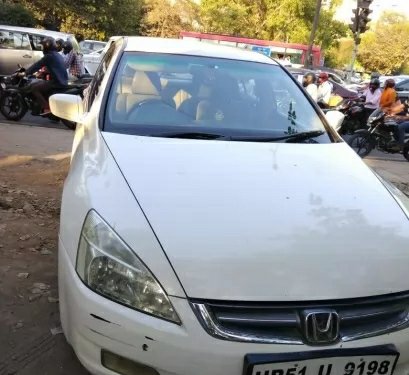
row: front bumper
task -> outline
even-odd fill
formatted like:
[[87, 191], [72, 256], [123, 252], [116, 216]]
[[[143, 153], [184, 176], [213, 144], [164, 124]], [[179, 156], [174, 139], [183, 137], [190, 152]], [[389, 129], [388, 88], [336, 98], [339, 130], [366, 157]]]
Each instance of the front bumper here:
[[[82, 364], [94, 375], [111, 375], [116, 374], [101, 365], [101, 350], [104, 349], [121, 356], [156, 369], [162, 375], [242, 375], [245, 354], [302, 352], [312, 350], [322, 350], [327, 347], [315, 348], [301, 345], [252, 344], [219, 340], [208, 335], [198, 321], [186, 299], [171, 297], [172, 302], [182, 321], [180, 326], [143, 314], [115, 303], [93, 292], [84, 285], [78, 277], [63, 245], [60, 239], [59, 246], [59, 291], [61, 320], [64, 332]], [[389, 344], [394, 344], [401, 354], [394, 375], [405, 375], [409, 374], [409, 328], [392, 334], [330, 346], [328, 349], [366, 347]]]

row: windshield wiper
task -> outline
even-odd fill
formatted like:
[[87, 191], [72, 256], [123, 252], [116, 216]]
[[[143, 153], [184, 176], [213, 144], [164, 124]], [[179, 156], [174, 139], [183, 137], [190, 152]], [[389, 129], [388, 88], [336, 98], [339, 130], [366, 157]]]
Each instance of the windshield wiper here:
[[262, 136], [233, 136], [229, 139], [233, 141], [254, 142], [273, 142], [284, 141], [289, 143], [292, 142], [302, 141], [317, 137], [326, 133], [322, 130], [315, 130], [313, 131], [309, 131], [291, 134], [286, 135], [278, 137]]
[[229, 140], [231, 136], [227, 136], [220, 134], [208, 133], [204, 132], [165, 132], [163, 133], [153, 134], [150, 136], [155, 137], [174, 138], [189, 139], [193, 139], [214, 140], [218, 139]]

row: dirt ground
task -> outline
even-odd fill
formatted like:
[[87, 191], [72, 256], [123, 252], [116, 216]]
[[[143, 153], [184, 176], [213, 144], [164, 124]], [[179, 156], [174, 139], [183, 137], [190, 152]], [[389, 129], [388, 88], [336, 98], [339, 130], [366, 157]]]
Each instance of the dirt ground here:
[[[60, 327], [58, 305], [57, 270], [57, 241], [60, 200], [63, 183], [69, 164], [66, 152], [72, 140], [72, 133], [61, 130], [47, 149], [40, 146], [50, 141], [50, 134], [42, 130], [35, 129], [20, 136], [21, 147], [16, 147], [15, 140], [23, 129], [9, 130], [6, 141], [3, 125], [0, 130], [0, 375], [18, 374], [27, 375], [77, 375], [87, 374], [66, 342]], [[26, 148], [21, 140], [30, 143], [28, 134], [34, 132], [39, 138], [39, 143], [31, 149], [28, 144]]]

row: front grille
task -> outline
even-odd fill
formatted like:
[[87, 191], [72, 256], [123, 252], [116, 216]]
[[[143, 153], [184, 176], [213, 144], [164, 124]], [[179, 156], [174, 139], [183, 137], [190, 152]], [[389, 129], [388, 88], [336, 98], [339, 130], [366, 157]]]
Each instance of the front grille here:
[[[191, 304], [199, 320], [208, 333], [217, 338], [234, 341], [265, 343], [323, 345], [341, 341], [346, 342], [381, 335], [409, 327], [409, 293], [386, 296], [346, 300], [291, 303], [263, 303], [191, 300]], [[324, 340], [316, 341], [310, 336], [311, 327], [307, 327], [309, 321], [307, 317], [310, 313], [337, 317], [337, 324], [333, 326], [334, 336], [330, 340], [328, 329], [328, 341], [325, 343], [325, 333], [323, 334]], [[319, 327], [325, 332], [325, 326]]]

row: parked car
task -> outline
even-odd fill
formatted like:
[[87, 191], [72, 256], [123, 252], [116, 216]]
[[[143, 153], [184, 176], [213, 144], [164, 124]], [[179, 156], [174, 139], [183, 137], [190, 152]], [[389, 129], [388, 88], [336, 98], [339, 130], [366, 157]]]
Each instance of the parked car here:
[[79, 44], [83, 53], [85, 54], [89, 54], [93, 52], [95, 52], [104, 48], [107, 43], [102, 41], [88, 40], [84, 40], [79, 43]]
[[63, 192], [59, 238], [59, 306], [64, 334], [85, 367], [93, 374], [256, 375], [366, 374], [381, 375], [406, 375], [409, 364], [409, 277], [409, 199], [369, 169], [332, 128], [325, 116], [282, 66], [260, 53], [186, 40], [128, 37], [115, 41], [104, 55], [85, 101], [69, 95], [53, 95], [50, 100], [52, 113], [78, 123], [74, 141], [71, 164]]
[[[338, 78], [334, 79], [334, 75], [329, 75], [329, 80], [333, 86], [333, 94], [341, 97], [344, 99], [356, 99], [358, 95], [356, 91], [349, 89], [339, 82]], [[312, 72], [318, 77], [320, 70], [297, 69], [289, 68], [288, 71], [302, 84], [302, 79], [304, 75], [308, 72]]]
[[93, 75], [94, 75], [98, 67], [100, 62], [103, 55], [104, 49], [102, 49], [86, 54], [83, 55], [84, 64], [86, 64], [89, 73]]
[[386, 80], [389, 79], [393, 79], [397, 85], [404, 81], [408, 80], [409, 78], [409, 76], [407, 75], [400, 75], [396, 76], [383, 76], [379, 77], [379, 79], [381, 83], [381, 88], [383, 88]]
[[99, 65], [102, 58], [109, 48], [113, 42], [114, 42], [120, 38], [119, 36], [114, 36], [109, 39], [109, 41], [104, 45], [106, 46], [102, 49], [98, 50], [88, 54], [84, 54], [84, 62], [90, 74], [94, 75]]
[[398, 96], [402, 101], [404, 100], [408, 100], [409, 98], [409, 78], [406, 76], [404, 79], [400, 80], [395, 80], [396, 83], [397, 81], [396, 85], [395, 89], [396, 89]]
[[70, 40], [75, 50], [80, 51], [79, 45], [74, 35], [46, 30], [30, 28], [0, 25], [0, 52], [1, 56], [0, 61], [0, 75], [11, 75], [16, 69], [19, 63], [25, 68], [27, 68], [34, 63], [43, 57], [41, 42], [45, 37], [51, 37], [55, 39], [60, 38], [64, 40]]

